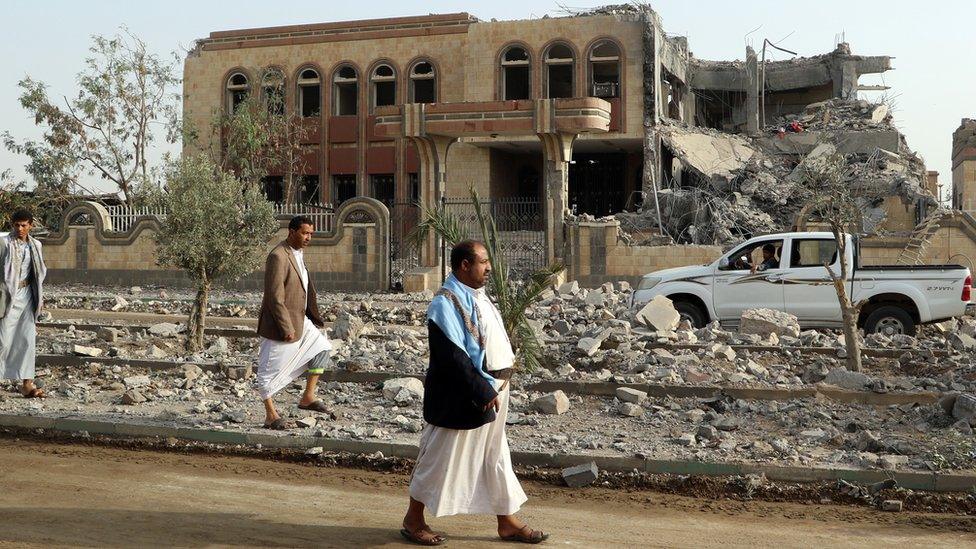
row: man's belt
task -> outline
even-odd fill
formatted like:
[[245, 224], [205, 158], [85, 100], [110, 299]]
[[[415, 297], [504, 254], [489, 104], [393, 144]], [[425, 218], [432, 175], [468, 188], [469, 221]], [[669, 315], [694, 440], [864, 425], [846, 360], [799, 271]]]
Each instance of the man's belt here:
[[510, 380], [512, 376], [512, 368], [506, 368], [501, 370], [489, 371], [487, 372], [496, 379], [503, 380]]

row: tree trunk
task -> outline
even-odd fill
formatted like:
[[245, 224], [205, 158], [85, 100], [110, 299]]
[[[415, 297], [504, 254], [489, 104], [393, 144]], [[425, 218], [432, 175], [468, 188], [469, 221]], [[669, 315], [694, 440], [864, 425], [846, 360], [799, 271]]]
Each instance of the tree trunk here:
[[858, 338], [857, 319], [856, 309], [850, 302], [843, 280], [835, 281], [835, 286], [841, 306], [846, 353], [846, 366], [849, 371], [856, 372], [861, 370], [861, 355], [860, 342]]
[[191, 312], [188, 324], [189, 338], [187, 344], [188, 351], [192, 352], [196, 352], [203, 349], [204, 341], [205, 322], [208, 303], [208, 296], [210, 288], [210, 284], [209, 280], [205, 280], [201, 284], [198, 290], [192, 311]]

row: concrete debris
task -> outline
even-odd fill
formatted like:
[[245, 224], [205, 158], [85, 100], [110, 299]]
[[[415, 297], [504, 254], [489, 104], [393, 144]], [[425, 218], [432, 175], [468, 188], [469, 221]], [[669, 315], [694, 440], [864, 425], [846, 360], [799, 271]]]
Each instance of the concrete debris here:
[[955, 400], [952, 410], [952, 417], [958, 420], [970, 422], [970, 425], [976, 426], [976, 395], [966, 394], [960, 394]]
[[901, 512], [903, 509], [903, 502], [900, 500], [886, 500], [882, 502], [881, 507], [882, 511], [889, 512]]
[[147, 401], [146, 397], [138, 390], [133, 389], [125, 392], [122, 398], [122, 403], [126, 405], [132, 405], [142, 403]]
[[385, 398], [399, 403], [404, 401], [408, 402], [415, 399], [422, 400], [424, 393], [424, 386], [422, 381], [413, 377], [406, 377], [386, 380], [383, 384], [382, 391]]
[[637, 404], [641, 404], [648, 396], [646, 392], [626, 387], [620, 387], [616, 389], [615, 395], [618, 399], [623, 402]]
[[159, 323], [152, 326], [148, 329], [149, 334], [158, 337], [175, 337], [185, 331], [186, 325], [169, 323], [163, 322], [165, 323]]
[[773, 334], [777, 336], [787, 336], [796, 338], [800, 337], [800, 327], [797, 317], [786, 312], [765, 308], [749, 309], [743, 312], [740, 318], [739, 332], [745, 334], [754, 334], [766, 338]]
[[653, 330], [659, 333], [670, 332], [674, 331], [677, 327], [680, 320], [680, 315], [675, 309], [671, 300], [662, 295], [657, 295], [639, 310], [635, 317], [636, 322]]
[[567, 486], [573, 488], [577, 488], [587, 486], [593, 483], [599, 476], [599, 470], [595, 462], [587, 463], [563, 469], [561, 473], [563, 479]]
[[81, 345], [73, 345], [73, 353], [78, 356], [97, 357], [103, 355], [103, 350], [99, 348]]
[[842, 366], [829, 371], [823, 383], [825, 383], [852, 390], [862, 390], [872, 381], [872, 377], [860, 372], [851, 372]]
[[342, 311], [338, 316], [332, 329], [331, 334], [333, 338], [341, 340], [357, 339], [362, 333], [366, 326], [362, 319], [346, 311]]
[[644, 410], [642, 407], [632, 403], [626, 402], [621, 402], [617, 408], [618, 412], [623, 416], [628, 417], [639, 417], [644, 414]]
[[540, 397], [533, 401], [532, 405], [534, 409], [544, 414], [555, 415], [561, 415], [568, 411], [570, 406], [569, 399], [563, 391], [558, 390]]

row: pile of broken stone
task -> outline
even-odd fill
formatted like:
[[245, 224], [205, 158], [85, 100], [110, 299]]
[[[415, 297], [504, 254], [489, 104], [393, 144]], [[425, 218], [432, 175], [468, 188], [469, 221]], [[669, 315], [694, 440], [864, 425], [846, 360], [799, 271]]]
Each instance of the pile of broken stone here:
[[[629, 307], [630, 287], [624, 282], [588, 290], [571, 283], [552, 288], [527, 314], [547, 350], [547, 367], [534, 372], [520, 372], [514, 383], [509, 418], [513, 448], [520, 450], [714, 460], [729, 460], [931, 470], [972, 468], [976, 462], [976, 437], [971, 436], [976, 410], [976, 373], [969, 358], [976, 343], [976, 323], [967, 318], [927, 328], [919, 338], [870, 336], [864, 344], [889, 351], [893, 358], [865, 358], [865, 372], [848, 372], [844, 367], [842, 342], [834, 332], [801, 330], [792, 315], [770, 310], [747, 310], [737, 333], [713, 325], [697, 330], [683, 322], [666, 298], [655, 299], [635, 312]], [[162, 322], [148, 327], [108, 326], [92, 331], [60, 326], [40, 328], [39, 353], [93, 358], [79, 367], [43, 366], [38, 378], [55, 397], [42, 401], [24, 401], [11, 392], [0, 398], [0, 407], [20, 413], [108, 417], [219, 429], [258, 429], [263, 416], [252, 384], [257, 340], [251, 337], [209, 337], [206, 350], [190, 355], [183, 350], [185, 326]], [[421, 406], [427, 355], [426, 327], [363, 319], [363, 301], [343, 301], [328, 334], [336, 341], [335, 370], [342, 372], [382, 372], [387, 380], [370, 383], [322, 382], [320, 391], [336, 419], [295, 410], [294, 406], [303, 384], [297, 382], [278, 395], [279, 406], [300, 428], [297, 433], [343, 438], [414, 443], [423, 425]], [[860, 405], [815, 398], [778, 401], [732, 399], [716, 391], [714, 398], [652, 397], [644, 388], [690, 386], [800, 388], [821, 384], [868, 392], [934, 391], [944, 396], [940, 404]], [[539, 385], [556, 381], [627, 384], [602, 397]], [[380, 319], [384, 308], [422, 305], [425, 293], [394, 300], [376, 299], [368, 309]], [[110, 365], [96, 362], [105, 355], [119, 359]]]

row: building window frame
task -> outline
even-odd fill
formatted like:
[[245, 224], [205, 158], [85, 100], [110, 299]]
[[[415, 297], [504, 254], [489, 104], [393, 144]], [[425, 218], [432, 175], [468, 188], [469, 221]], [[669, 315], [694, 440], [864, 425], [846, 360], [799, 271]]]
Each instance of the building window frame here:
[[[409, 76], [409, 90], [408, 95], [410, 103], [435, 103], [438, 101], [437, 86], [437, 70], [434, 64], [428, 59], [421, 59], [414, 62], [410, 65]], [[427, 88], [418, 93], [418, 85]], [[423, 71], [424, 67], [429, 70]]]
[[[619, 43], [609, 38], [604, 38], [593, 43], [587, 51], [587, 96], [609, 99], [622, 97], [622, 67], [623, 51]], [[604, 70], [612, 66], [616, 68], [616, 82], [608, 80], [597, 82], [597, 68]], [[606, 47], [611, 47], [612, 51], [605, 50]]]
[[[359, 112], [359, 71], [352, 64], [342, 64], [335, 69], [332, 74], [332, 112], [333, 116], [356, 116]], [[351, 109], [348, 101], [352, 101]]]
[[[385, 62], [380, 62], [370, 72], [370, 101], [371, 113], [376, 107], [396, 105], [398, 103], [397, 82], [397, 72], [395, 67], [391, 63]], [[381, 95], [387, 95], [392, 90], [392, 101], [380, 103]], [[384, 86], [384, 93], [381, 94], [380, 86]], [[386, 88], [392, 88], [388, 92]]]
[[[499, 56], [499, 80], [500, 86], [499, 93], [502, 100], [526, 100], [531, 99], [533, 90], [532, 81], [532, 56], [528, 47], [520, 42], [504, 46]], [[516, 86], [521, 87], [514, 77], [524, 71], [524, 90], [516, 90]], [[521, 55], [518, 55], [517, 51], [521, 51]]]
[[251, 93], [249, 76], [244, 72], [239, 70], [235, 70], [225, 79], [225, 109], [230, 114], [234, 113], [240, 104], [244, 102]]
[[[315, 118], [321, 116], [322, 106], [322, 94], [321, 77], [320, 73], [316, 68], [310, 67], [304, 67], [298, 71], [296, 82], [297, 96], [296, 105], [296, 109], [299, 116], [303, 118]], [[311, 94], [313, 89], [317, 97], [314, 107], [307, 110], [306, 94]]]
[[262, 74], [261, 85], [261, 97], [267, 111], [270, 115], [284, 116], [286, 109], [286, 78], [284, 73], [280, 68], [271, 66], [265, 69]]
[[[544, 50], [543, 57], [543, 63], [544, 73], [543, 78], [544, 94], [546, 98], [570, 98], [576, 96], [576, 52], [568, 42], [558, 41], [551, 44]], [[569, 94], [553, 95], [551, 77], [551, 71], [553, 67], [565, 67], [569, 66]], [[557, 57], [553, 56], [554, 51], [560, 48], [564, 48], [569, 57]]]

